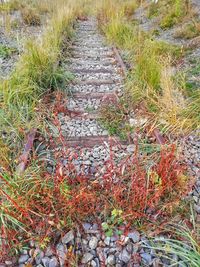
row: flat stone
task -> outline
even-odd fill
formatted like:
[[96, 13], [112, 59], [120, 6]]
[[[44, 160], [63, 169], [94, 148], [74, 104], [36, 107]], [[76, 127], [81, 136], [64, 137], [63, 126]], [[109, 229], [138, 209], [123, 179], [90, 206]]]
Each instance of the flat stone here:
[[91, 261], [94, 257], [91, 253], [85, 253], [83, 256], [82, 260], [81, 261], [82, 264], [85, 264]]
[[200, 206], [195, 204], [194, 206], [194, 210], [199, 214], [200, 214]]
[[59, 265], [56, 257], [53, 257], [49, 262], [49, 267], [58, 267]]
[[45, 256], [50, 257], [54, 255], [54, 252], [52, 248], [51, 247], [47, 247], [46, 251], [45, 252]]
[[108, 247], [110, 244], [110, 239], [111, 241], [110, 237], [106, 237], [104, 240], [104, 242]]
[[35, 252], [36, 255], [35, 260], [36, 264], [40, 264], [42, 259], [44, 256], [44, 252], [38, 249], [36, 249]]
[[50, 258], [46, 257], [45, 256], [42, 260], [42, 263], [44, 267], [49, 267]]
[[21, 255], [18, 260], [18, 263], [21, 264], [25, 263], [29, 258], [29, 255]]
[[106, 264], [109, 265], [115, 265], [116, 261], [116, 260], [114, 255], [109, 255], [107, 259], [106, 260]]
[[94, 236], [90, 239], [89, 244], [90, 249], [96, 249], [97, 245], [98, 245], [98, 241], [97, 237]]
[[72, 230], [70, 231], [62, 237], [62, 242], [63, 244], [67, 244], [72, 241], [74, 240], [74, 231]]
[[134, 232], [130, 232], [128, 235], [129, 238], [135, 243], [139, 242], [140, 240], [140, 233], [137, 231], [132, 231]]
[[92, 267], [96, 267], [97, 265], [95, 261], [93, 259], [90, 264], [91, 264]]
[[131, 254], [128, 253], [126, 249], [123, 249], [121, 253], [120, 254], [119, 258], [125, 263], [128, 263], [131, 258]]
[[141, 253], [141, 255], [142, 259], [146, 262], [144, 263], [151, 265], [152, 260], [152, 256], [148, 253]]
[[8, 266], [12, 265], [14, 263], [11, 261], [5, 261], [5, 264]]

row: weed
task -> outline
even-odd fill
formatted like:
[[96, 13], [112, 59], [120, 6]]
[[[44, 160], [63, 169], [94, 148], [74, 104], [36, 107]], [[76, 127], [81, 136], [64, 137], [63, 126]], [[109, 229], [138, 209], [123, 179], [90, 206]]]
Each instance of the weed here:
[[123, 221], [122, 210], [120, 210], [114, 209], [113, 211], [112, 209], [111, 216], [108, 218], [107, 218], [106, 222], [102, 223], [102, 228], [107, 236], [109, 237], [113, 236], [113, 235], [115, 231], [117, 235], [119, 235], [123, 233], [119, 230], [115, 229], [123, 223]]
[[[176, 239], [171, 238], [167, 238], [167, 237], [163, 239], [159, 238], [159, 237], [152, 240], [151, 243], [151, 249], [154, 249], [158, 254], [162, 252], [162, 258], [169, 259], [172, 261], [172, 265], [174, 266], [177, 264], [182, 264], [190, 266], [198, 267], [199, 265], [200, 259], [199, 244], [191, 230], [184, 226], [177, 225], [168, 226], [165, 230], [169, 232], [173, 237], [174, 235]], [[172, 256], [173, 255], [174, 255], [178, 256], [176, 261]], [[180, 261], [179, 259], [178, 261], [178, 257], [182, 260]], [[144, 244], [143, 247], [147, 247]]]
[[0, 44], [0, 58], [1, 58], [5, 59], [9, 57], [14, 53], [18, 50], [17, 49], [6, 46]]
[[108, 131], [110, 135], [115, 135], [119, 136], [122, 140], [126, 140], [131, 132], [132, 132], [132, 127], [126, 122], [127, 120], [127, 110], [122, 100], [121, 103], [116, 104], [118, 105], [113, 105], [103, 106], [101, 109], [101, 114], [102, 118], [100, 121]]
[[[160, 23], [160, 25], [162, 29], [166, 29], [170, 28], [179, 22], [183, 21], [183, 20], [186, 16], [191, 17], [192, 17], [193, 13], [191, 9], [190, 8], [189, 1], [185, 0], [184, 1], [178, 0], [174, 0], [176, 1], [168, 1], [168, 5], [167, 9], [168, 11], [163, 17]], [[163, 13], [164, 14], [165, 10]]]
[[[49, 242], [55, 231], [73, 227], [73, 225], [92, 217], [97, 218], [100, 216], [105, 222], [102, 226], [107, 235], [110, 236], [114, 233], [122, 234], [116, 230], [124, 221], [131, 222], [138, 220], [144, 221], [146, 218], [152, 220], [154, 216], [162, 216], [170, 215], [181, 199], [189, 191], [187, 179], [184, 175], [184, 167], [175, 156], [175, 146], [162, 148], [159, 158], [147, 169], [144, 161], [137, 155], [115, 162], [112, 156], [105, 164], [105, 170], [101, 175], [101, 179], [91, 180], [84, 174], [77, 173], [72, 161], [77, 156], [71, 154], [70, 159], [64, 167], [59, 159], [62, 155], [66, 157], [70, 152], [65, 147], [58, 153], [53, 154], [57, 163], [55, 167], [55, 172], [48, 174], [45, 167], [39, 167], [37, 163], [37, 156], [32, 162], [32, 166], [28, 168], [23, 176], [19, 177], [15, 174], [4, 171], [1, 177], [1, 204], [0, 217], [1, 237], [5, 239], [5, 243], [1, 244], [2, 248], [1, 252], [9, 253], [10, 248], [20, 247], [18, 239], [19, 235], [25, 240], [32, 238], [44, 247]], [[52, 138], [50, 134], [50, 148], [56, 147], [58, 143], [57, 139]], [[62, 135], [58, 137], [62, 139]], [[33, 167], [37, 164], [37, 168]]]

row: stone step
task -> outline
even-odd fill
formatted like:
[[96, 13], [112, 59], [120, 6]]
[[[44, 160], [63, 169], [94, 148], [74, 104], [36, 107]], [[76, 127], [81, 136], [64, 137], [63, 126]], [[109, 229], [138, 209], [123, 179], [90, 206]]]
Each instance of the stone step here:
[[109, 74], [113, 74], [115, 73], [115, 69], [113, 68], [108, 67], [100, 68], [99, 67], [94, 69], [92, 68], [84, 67], [86, 68], [82, 67], [80, 69], [80, 67], [78, 68], [71, 68], [71, 70], [73, 73], [82, 74], [80, 73], [84, 74], [82, 73], [87, 74], [92, 74], [90, 75], [102, 73]]
[[77, 93], [73, 94], [71, 98], [70, 97], [67, 104], [67, 108], [70, 110], [81, 112], [86, 112], [90, 114], [96, 112], [102, 107], [109, 104], [109, 105], [116, 104], [118, 101], [118, 97], [116, 93], [114, 92], [112, 93]]
[[72, 119], [66, 116], [62, 116], [64, 117], [60, 118], [61, 127], [62, 135], [66, 137], [82, 137], [87, 136], [104, 135], [108, 135], [108, 134], [107, 130], [104, 129], [96, 119], [91, 119], [79, 118], [81, 119], [76, 118], [72, 118]]
[[114, 82], [118, 81], [122, 80], [121, 75], [117, 74], [117, 73], [113, 75], [114, 74], [106, 73], [95, 73], [91, 74], [85, 73], [74, 73], [74, 75], [77, 80], [81, 82], [90, 81], [96, 80], [101, 81], [104, 83], [107, 81], [111, 81]]
[[116, 138], [94, 136], [94, 137], [86, 138], [88, 137], [82, 138], [70, 139], [65, 142], [66, 151], [65, 156], [61, 160], [61, 164], [66, 167], [70, 162], [70, 167], [69, 171], [71, 172], [74, 165], [74, 170], [85, 175], [90, 179], [95, 178], [94, 175], [97, 175], [100, 171], [101, 173], [105, 172], [105, 164], [107, 161], [108, 165], [111, 160], [112, 164], [114, 159], [115, 164], [128, 157], [134, 156], [135, 148], [135, 144], [129, 144], [120, 140]]
[[67, 107], [68, 109], [78, 111], [87, 111], [89, 113], [97, 111], [100, 108], [101, 104], [101, 99], [99, 98], [71, 98], [68, 100]]
[[115, 84], [102, 84], [98, 85], [90, 84], [76, 84], [74, 85], [70, 85], [68, 88], [69, 91], [73, 93], [84, 93], [82, 94], [90, 93], [94, 93], [99, 92], [97, 93], [113, 92], [117, 90], [120, 91], [123, 89], [123, 85], [121, 84], [117, 85]]
[[95, 47], [89, 47], [89, 48], [84, 46], [80, 44], [78, 45], [73, 45], [73, 51], [82, 52], [90, 52], [88, 51], [97, 52], [98, 54], [99, 50], [101, 52], [113, 52], [112, 48], [110, 47], [98, 46], [100, 47], [93, 46]]
[[79, 48], [81, 48], [81, 47], [85, 49], [103, 49], [107, 48], [106, 44], [103, 42], [96, 42], [92, 41], [88, 42], [84, 41], [86, 42], [81, 41], [83, 42], [77, 42], [75, 39], [73, 42], [73, 45]]
[[114, 55], [113, 51], [111, 50], [105, 51], [99, 50], [93, 51], [92, 49], [88, 50], [89, 49], [85, 50], [81, 50], [77, 51], [78, 50], [73, 50], [72, 55], [72, 56], [79, 57], [84, 57], [82, 58], [89, 57], [113, 57]]
[[108, 79], [102, 80], [92, 79], [93, 78], [81, 81], [77, 80], [73, 81], [77, 84], [86, 85], [100, 86], [103, 85], [111, 85], [115, 84], [115, 86], [120, 85], [121, 81], [122, 80]]
[[83, 54], [84, 55], [78, 54], [73, 54], [73, 57], [79, 59], [88, 61], [87, 60], [101, 61], [104, 60], [111, 60], [109, 61], [115, 60], [114, 55], [106, 55], [94, 54], [96, 53], [92, 54], [93, 53], [87, 55], [86, 53], [85, 55]]
[[69, 62], [70, 65], [70, 63], [72, 64], [76, 64], [77, 66], [80, 65], [78, 66], [83, 66], [83, 67], [87, 65], [93, 66], [97, 66], [102, 68], [103, 67], [107, 66], [111, 66], [115, 64], [116, 63], [116, 59], [114, 58], [108, 58], [110, 59], [106, 58], [107, 59], [103, 58], [95, 59], [93, 57], [93, 60], [91, 59], [72, 58], [71, 58]]

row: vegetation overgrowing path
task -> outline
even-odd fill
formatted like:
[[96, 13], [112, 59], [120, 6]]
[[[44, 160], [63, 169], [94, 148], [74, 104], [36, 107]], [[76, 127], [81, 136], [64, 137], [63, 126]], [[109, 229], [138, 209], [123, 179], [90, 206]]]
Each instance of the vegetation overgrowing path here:
[[[117, 95], [123, 88], [123, 80], [122, 71], [113, 49], [105, 45], [105, 40], [99, 32], [97, 28], [97, 22], [95, 18], [91, 18], [88, 20], [80, 22], [76, 34], [75, 42], [72, 47], [72, 56], [69, 67], [75, 78], [73, 83], [69, 87], [70, 94], [67, 100], [67, 104], [68, 114], [59, 114], [59, 119], [61, 126], [61, 133], [65, 140], [66, 147], [72, 147], [72, 151], [79, 155], [76, 160], [76, 164], [79, 172], [82, 168], [94, 175], [99, 169], [103, 167], [105, 162], [110, 158], [109, 151], [110, 144], [120, 146], [122, 150], [133, 152], [131, 144], [127, 147], [121, 144], [118, 139], [109, 137], [108, 131], [104, 129], [100, 121], [101, 114], [99, 113], [103, 105], [114, 104], [119, 100]], [[115, 151], [118, 151], [118, 159], [123, 151], [119, 151], [115, 146]]]
[[[183, 5], [180, 0], [161, 2], [140, 1], [126, 0], [92, 1], [88, 0], [66, 1], [61, 0], [55, 5], [54, 0], [48, 0], [46, 5], [41, 5], [40, 15], [36, 13], [35, 2], [30, 1], [31, 10], [25, 11], [31, 25], [46, 13], [53, 19], [47, 23], [47, 31], [37, 40], [30, 43], [23, 53], [17, 66], [8, 79], [3, 81], [0, 93], [0, 114], [4, 122], [0, 140], [2, 148], [0, 152], [0, 267], [13, 266], [26, 267], [93, 266], [91, 267], [112, 266], [121, 267], [164, 266], [199, 267], [200, 260], [198, 235], [200, 222], [199, 141], [198, 133], [199, 101], [197, 86], [198, 61], [191, 60], [195, 66], [194, 77], [188, 71], [186, 78], [193, 78], [196, 83], [188, 88], [184, 77], [178, 76], [179, 64], [187, 65], [187, 56], [190, 55], [189, 46], [180, 47], [179, 43], [189, 43], [199, 39], [199, 22], [194, 23], [195, 32], [189, 27], [178, 33], [189, 35], [192, 39], [169, 43], [178, 37], [164, 39], [165, 35], [171, 35], [171, 28], [179, 26], [179, 22], [192, 17], [193, 11], [185, 0]], [[18, 161], [14, 161], [21, 150], [22, 139], [30, 129], [24, 151]], [[165, 16], [165, 6], [172, 6]], [[23, 13], [26, 7], [25, 1], [22, 8]], [[9, 57], [3, 57], [6, 64]], [[16, 148], [11, 154], [12, 147]], [[146, 33], [151, 28], [152, 32]], [[153, 28], [159, 24], [159, 28]]]

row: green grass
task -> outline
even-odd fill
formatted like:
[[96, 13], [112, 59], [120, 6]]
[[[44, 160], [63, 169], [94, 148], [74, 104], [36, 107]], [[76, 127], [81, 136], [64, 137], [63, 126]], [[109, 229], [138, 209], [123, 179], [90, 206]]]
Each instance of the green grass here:
[[163, 29], [167, 29], [172, 27], [176, 24], [180, 22], [188, 15], [189, 11], [189, 7], [186, 0], [182, 1], [183, 0], [175, 0], [173, 1], [168, 1], [168, 5], [166, 8], [167, 12], [165, 11], [162, 13], [164, 14], [160, 23], [160, 27]]
[[[73, 3], [67, 3], [61, 0], [60, 2], [55, 5], [55, 9], [43, 35], [38, 39], [28, 41], [25, 47], [25, 51], [21, 56], [19, 62], [17, 62], [15, 69], [7, 79], [1, 82], [0, 89], [0, 123], [7, 135], [7, 145], [16, 151], [20, 148], [24, 138], [28, 130], [33, 127], [39, 128], [44, 126], [44, 120], [41, 120], [40, 114], [43, 111], [38, 109], [39, 105], [45, 94], [53, 90], [59, 90], [65, 87], [69, 81], [73, 78], [71, 74], [63, 70], [59, 63], [62, 58], [62, 49], [68, 47], [63, 47], [63, 45], [68, 46], [68, 41], [64, 45], [64, 40], [70, 40], [73, 34], [73, 30], [72, 26], [78, 11], [76, 7]], [[3, 55], [7, 56], [10, 51], [3, 49]], [[12, 156], [16, 157], [16, 154]]]
[[13, 48], [0, 44], [0, 58], [6, 59], [6, 58], [10, 57], [13, 53], [17, 52], [17, 49], [15, 48]]
[[[159, 237], [152, 240], [150, 246], [150, 248], [156, 251], [157, 255], [163, 256], [161, 257], [167, 259], [171, 261], [172, 265], [169, 266], [176, 266], [177, 264], [181, 264], [193, 267], [199, 267], [200, 257], [199, 244], [196, 238], [192, 232], [188, 228], [178, 225], [173, 225], [165, 230], [170, 231], [174, 238], [166, 238], [163, 240], [159, 238]], [[172, 255], [175, 255], [181, 259], [173, 259]], [[142, 246], [145, 248], [148, 246], [144, 245]]]
[[[104, 2], [102, 9], [98, 13], [99, 24], [109, 42], [117, 46], [125, 52], [128, 65], [132, 66], [128, 74], [126, 81], [126, 93], [129, 97], [129, 108], [132, 109], [141, 105], [152, 117], [152, 123], [160, 129], [164, 131], [186, 131], [194, 129], [196, 120], [196, 125], [199, 123], [198, 116], [196, 116], [197, 105], [196, 104], [196, 95], [189, 99], [188, 90], [186, 90], [186, 79], [182, 79], [182, 85], [174, 77], [174, 67], [179, 60], [188, 52], [180, 46], [167, 43], [163, 41], [155, 40], [153, 35], [145, 33], [140, 29], [136, 23], [128, 18], [122, 8], [117, 5], [114, 13], [112, 2], [110, 0], [106, 7]], [[163, 19], [163, 15], [176, 18], [178, 22], [190, 17], [192, 12], [186, 2], [183, 3], [178, 0], [174, 2], [170, 1], [160, 2], [153, 8], [159, 8]], [[119, 123], [114, 123], [116, 119], [112, 118], [112, 122], [109, 126], [112, 133], [120, 132], [118, 128]], [[192, 106], [195, 107], [192, 111], [190, 116], [186, 115]], [[163, 13], [163, 7], [168, 6], [167, 12]], [[196, 66], [193, 71], [197, 73]], [[191, 118], [193, 115], [194, 121]]]

